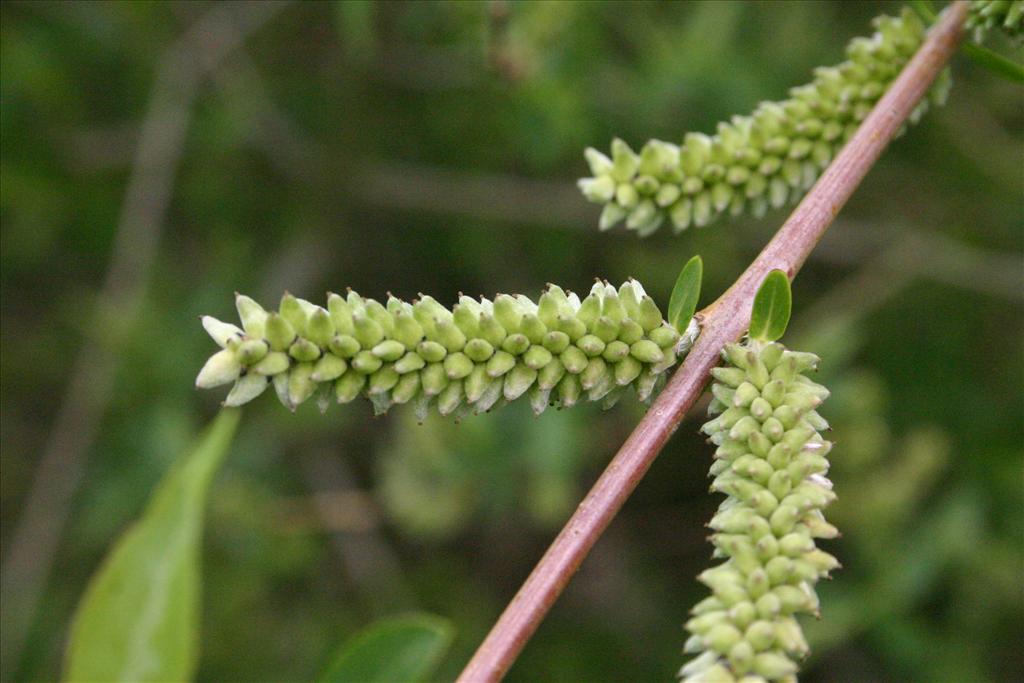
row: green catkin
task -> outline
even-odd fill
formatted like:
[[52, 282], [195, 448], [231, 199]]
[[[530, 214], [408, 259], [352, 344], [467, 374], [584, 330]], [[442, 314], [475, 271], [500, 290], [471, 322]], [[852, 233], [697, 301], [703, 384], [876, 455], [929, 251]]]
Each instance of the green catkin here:
[[818, 358], [812, 354], [793, 352], [774, 342], [752, 341], [728, 345], [722, 353], [727, 365], [714, 369], [713, 399], [708, 412], [716, 417], [702, 427], [716, 448], [711, 490], [728, 495], [709, 524], [715, 556], [726, 561], [697, 577], [712, 590], [712, 595], [698, 604], [685, 626], [691, 634], [683, 651], [697, 656], [679, 670], [684, 683], [795, 681], [799, 662], [809, 650], [796, 616], [819, 612], [814, 583], [839, 566], [834, 557], [816, 548], [815, 538], [836, 538], [837, 530], [826, 522], [821, 510], [834, 499], [831, 482], [826, 478], [830, 445], [819, 433], [829, 426], [815, 410], [829, 392], [803, 374], [817, 367]]
[[[724, 214], [736, 215], [748, 212], [760, 218], [768, 208], [796, 201], [809, 188], [864, 119], [926, 37], [925, 22], [907, 8], [898, 17], [880, 16], [873, 21], [877, 31], [871, 38], [856, 37], [846, 49], [848, 60], [836, 66], [816, 69], [813, 83], [790, 90], [789, 100], [762, 103], [751, 116], [737, 116], [727, 123], [720, 123], [716, 134], [687, 133], [681, 146], [651, 139], [637, 155], [623, 140], [613, 140], [610, 158], [590, 147], [585, 154], [593, 176], [579, 180], [579, 187], [588, 200], [604, 205], [599, 227], [605, 231], [624, 221], [627, 227], [646, 237], [668, 221], [678, 233], [692, 225], [703, 227]], [[915, 124], [931, 104], [944, 103], [950, 82], [947, 68], [908, 119]]]
[[409, 304], [391, 296], [385, 305], [352, 292], [345, 297], [330, 293], [326, 309], [286, 293], [277, 312], [268, 312], [247, 296], [235, 296], [242, 328], [205, 315], [201, 322], [221, 349], [210, 358], [197, 376], [197, 387], [210, 388], [233, 383], [224, 405], [242, 406], [273, 386], [281, 402], [291, 410], [314, 395], [323, 410], [331, 400], [346, 404], [360, 395], [370, 400], [379, 415], [395, 404], [413, 403], [421, 420], [432, 406], [442, 414], [480, 413], [525, 395], [538, 415], [550, 405], [569, 407], [582, 398], [612, 406], [630, 385], [644, 402], [662, 385], [666, 372], [693, 341], [690, 329], [682, 340], [638, 282], [631, 279], [618, 288], [598, 281], [585, 299], [551, 285], [536, 303], [523, 296], [498, 295], [495, 300], [462, 298], [451, 311], [427, 295]]
[[995, 28], [1002, 30], [1007, 36], [1019, 42], [1024, 38], [1024, 0], [974, 0], [970, 5], [966, 26], [973, 34], [974, 40], [981, 42], [989, 31]]

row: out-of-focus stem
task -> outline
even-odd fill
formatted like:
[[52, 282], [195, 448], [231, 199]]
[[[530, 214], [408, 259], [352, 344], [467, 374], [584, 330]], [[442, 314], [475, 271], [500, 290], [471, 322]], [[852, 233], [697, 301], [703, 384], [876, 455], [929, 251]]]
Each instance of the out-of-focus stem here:
[[221, 63], [228, 54], [287, 5], [279, 0], [249, 6], [219, 5], [208, 11], [168, 49], [160, 61], [127, 185], [105, 282], [97, 297], [96, 329], [86, 340], [73, 365], [65, 395], [46, 444], [39, 457], [22, 512], [6, 548], [0, 575], [0, 597], [6, 616], [0, 636], [0, 679], [6, 680], [14, 676], [51, 569], [78, 484], [83, 476], [87, 452], [94, 440], [111, 396], [118, 355], [108, 342], [100, 341], [98, 329], [115, 314], [117, 320], [134, 321], [143, 302], [155, 259], [194, 103], [204, 77]]

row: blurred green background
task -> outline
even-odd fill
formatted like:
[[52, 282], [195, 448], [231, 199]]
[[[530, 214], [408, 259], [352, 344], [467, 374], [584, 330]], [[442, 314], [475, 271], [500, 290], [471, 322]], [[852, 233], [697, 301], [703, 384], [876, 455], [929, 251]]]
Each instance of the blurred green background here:
[[[637, 147], [651, 136], [675, 141], [809, 80], [812, 67], [839, 62], [847, 39], [868, 34], [870, 17], [901, 6], [885, 2], [431, 3], [4, 2], [0, 35], [2, 279], [2, 665], [3, 681], [56, 678], [72, 609], [111, 542], [139, 512], [158, 478], [216, 410], [224, 392], [195, 392], [192, 380], [213, 347], [195, 316], [233, 317], [233, 290], [273, 305], [284, 289], [317, 301], [327, 289], [411, 298], [421, 290], [451, 304], [459, 293], [537, 292], [549, 281], [584, 292], [596, 275], [617, 282], [636, 275], [663, 306], [680, 266], [695, 252], [705, 257], [705, 303], [729, 286], [785, 216], [781, 213], [641, 240], [624, 231], [597, 234], [597, 211], [575, 191], [585, 145], [604, 149], [616, 134]], [[821, 589], [824, 620], [808, 625], [813, 651], [806, 681], [1017, 681], [1024, 666], [1024, 404], [1024, 199], [1024, 90], [959, 57], [950, 101], [897, 141], [872, 171], [796, 282], [789, 345], [819, 353], [833, 396], [822, 411], [834, 426], [835, 520], [845, 535], [829, 546], [846, 568]], [[419, 427], [407, 409], [373, 420], [368, 402], [333, 408], [322, 418], [310, 401], [293, 416], [266, 395], [252, 404], [214, 490], [205, 539], [202, 680], [304, 680], [318, 673], [339, 641], [379, 616], [420, 608], [454, 619], [458, 638], [438, 677], [452, 679], [643, 411], [630, 400], [605, 413], [590, 405], [535, 418], [520, 404], [456, 425], [434, 417]], [[684, 423], [512, 669], [508, 681], [668, 681], [683, 661], [681, 622], [705, 590], [693, 578], [710, 560], [703, 525], [719, 501], [705, 490], [711, 451], [697, 434], [699, 411]]]

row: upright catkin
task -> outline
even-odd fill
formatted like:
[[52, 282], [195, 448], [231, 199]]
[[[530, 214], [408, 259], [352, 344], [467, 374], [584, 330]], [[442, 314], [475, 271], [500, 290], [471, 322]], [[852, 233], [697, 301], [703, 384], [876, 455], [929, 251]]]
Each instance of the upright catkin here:
[[201, 321], [221, 349], [210, 358], [197, 376], [197, 387], [208, 388], [234, 383], [224, 405], [238, 406], [253, 400], [272, 384], [281, 402], [292, 410], [314, 395], [324, 410], [332, 399], [344, 404], [360, 396], [368, 398], [379, 415], [395, 404], [413, 403], [421, 420], [433, 406], [443, 415], [478, 413], [525, 395], [538, 415], [550, 405], [570, 407], [580, 400], [600, 401], [609, 408], [632, 386], [642, 402], [648, 400], [664, 380], [665, 373], [690, 346], [692, 334], [682, 339], [638, 281], [630, 280], [617, 289], [599, 280], [582, 302], [577, 295], [551, 284], [536, 303], [523, 295], [499, 295], [493, 300], [462, 296], [451, 311], [426, 294], [410, 304], [391, 296], [385, 304], [349, 291], [346, 297], [330, 293], [326, 309], [286, 293], [277, 312], [269, 312], [249, 297], [237, 295], [236, 304], [243, 328], [206, 316]]
[[715, 556], [725, 561], [697, 577], [713, 594], [695, 606], [686, 627], [691, 634], [683, 651], [697, 656], [681, 668], [679, 676], [689, 683], [795, 681], [799, 661], [809, 650], [796, 615], [818, 613], [818, 599], [813, 585], [840, 565], [832, 555], [816, 548], [815, 539], [837, 537], [837, 530], [825, 520], [822, 511], [835, 497], [827, 477], [830, 443], [819, 434], [829, 426], [816, 410], [830, 392], [803, 374], [816, 368], [819, 359], [813, 354], [790, 351], [778, 343], [755, 340], [729, 345], [722, 351], [726, 366], [714, 369], [713, 400], [708, 412], [716, 416], [701, 428], [717, 447], [710, 473], [714, 478], [711, 490], [728, 495], [709, 524]]
[[[637, 155], [623, 140], [613, 140], [610, 157], [590, 147], [584, 152], [593, 176], [579, 181], [581, 191], [589, 201], [605, 205], [600, 218], [600, 229], [607, 230], [625, 220], [626, 227], [642, 236], [651, 234], [667, 221], [678, 231], [710, 224], [725, 213], [763, 215], [769, 207], [780, 207], [801, 197], [854, 132], [924, 40], [927, 28], [919, 16], [907, 8], [898, 17], [882, 16], [874, 19], [875, 35], [853, 39], [846, 48], [847, 60], [836, 66], [816, 68], [813, 83], [791, 89], [789, 100], [761, 103], [751, 116], [736, 116], [718, 125], [716, 134], [687, 133], [681, 145], [651, 139]], [[947, 68], [908, 119], [916, 123], [931, 104], [943, 104], [951, 82]]]

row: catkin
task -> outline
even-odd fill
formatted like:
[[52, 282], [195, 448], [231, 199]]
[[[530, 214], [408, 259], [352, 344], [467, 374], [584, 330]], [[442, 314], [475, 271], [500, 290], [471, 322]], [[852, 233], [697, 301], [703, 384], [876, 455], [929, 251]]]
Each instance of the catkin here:
[[[876, 33], [869, 38], [857, 37], [846, 47], [847, 60], [837, 66], [817, 68], [813, 83], [791, 89], [789, 100], [761, 103], [751, 116], [734, 116], [730, 122], [719, 123], [716, 134], [687, 133], [681, 145], [651, 139], [637, 155], [623, 140], [613, 140], [610, 157], [590, 147], [584, 152], [593, 176], [579, 180], [579, 187], [588, 200], [605, 205], [599, 221], [603, 231], [625, 221], [626, 227], [646, 237], [668, 220], [678, 233], [692, 225], [704, 227], [726, 213], [736, 215], [748, 212], [760, 218], [768, 209], [798, 200], [810, 187], [877, 102], [926, 37], [926, 25], [908, 8], [897, 17], [881, 16], [875, 19]], [[947, 68], [908, 119], [916, 123], [932, 103], [944, 103], [950, 82]]]
[[796, 615], [818, 613], [818, 599], [813, 585], [839, 565], [833, 556], [816, 548], [815, 538], [836, 538], [837, 530], [825, 520], [821, 510], [835, 498], [827, 475], [830, 444], [819, 433], [829, 427], [816, 410], [829, 391], [802, 374], [815, 368], [819, 359], [812, 354], [793, 352], [774, 342], [750, 341], [745, 344], [729, 344], [723, 351], [726, 366], [714, 369], [713, 399], [709, 411], [715, 417], [701, 428], [716, 446], [712, 490], [728, 495], [709, 524], [716, 556], [726, 560], [697, 578], [711, 589], [712, 595], [696, 605], [686, 626], [691, 635], [683, 651], [697, 656], [679, 670], [684, 683], [795, 681], [797, 663], [809, 650]]
[[997, 28], [1001, 30], [1009, 37], [1019, 42], [1024, 38], [1024, 0], [975, 0], [971, 3], [965, 27], [972, 30], [973, 36], [976, 41], [981, 42], [990, 30]]
[[568, 407], [581, 400], [601, 401], [608, 408], [631, 386], [643, 402], [649, 399], [692, 339], [682, 340], [638, 282], [631, 279], [618, 288], [598, 281], [584, 299], [551, 284], [536, 303], [524, 296], [499, 295], [493, 300], [464, 297], [450, 310], [425, 294], [411, 304], [392, 297], [384, 304], [350, 291], [346, 297], [330, 293], [326, 309], [286, 293], [277, 312], [268, 312], [247, 296], [237, 295], [236, 302], [243, 328], [205, 316], [202, 324], [222, 349], [211, 357], [197, 376], [197, 387], [208, 388], [233, 383], [224, 405], [238, 406], [253, 400], [272, 384], [281, 402], [291, 410], [315, 395], [323, 410], [332, 399], [344, 404], [360, 396], [370, 399], [378, 415], [394, 404], [413, 403], [421, 420], [433, 406], [443, 415], [479, 413], [525, 395], [538, 415], [550, 405]]

